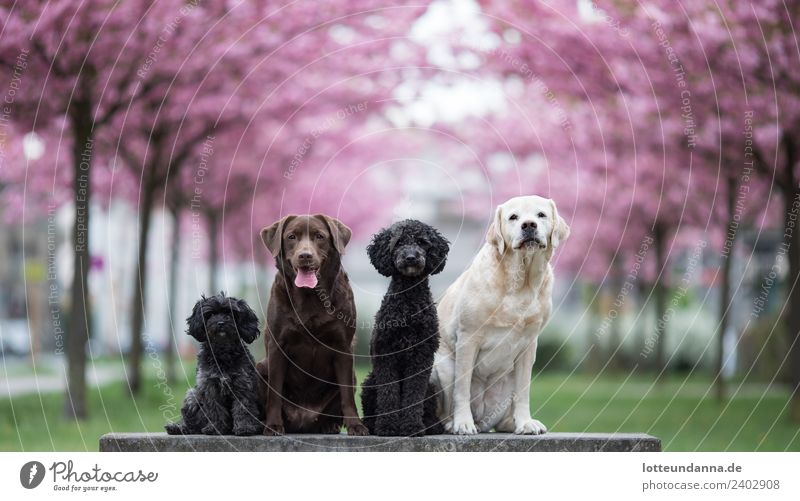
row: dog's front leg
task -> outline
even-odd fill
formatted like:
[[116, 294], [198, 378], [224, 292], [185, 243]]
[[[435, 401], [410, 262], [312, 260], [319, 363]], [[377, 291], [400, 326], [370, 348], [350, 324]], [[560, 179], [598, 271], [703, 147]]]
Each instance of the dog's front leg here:
[[537, 341], [535, 338], [528, 348], [519, 356], [514, 365], [514, 392], [512, 404], [513, 417], [514, 421], [514, 432], [517, 434], [541, 434], [547, 431], [545, 426], [539, 421], [531, 417], [530, 404], [530, 392], [532, 368], [535, 360], [537, 345]]
[[403, 409], [402, 415], [404, 420], [402, 424], [403, 435], [412, 436], [419, 436], [425, 434], [425, 426], [423, 420], [424, 403], [427, 395], [430, 371], [416, 372], [417, 367], [412, 367], [413, 370], [406, 370], [402, 384], [401, 409]]
[[280, 435], [285, 433], [282, 414], [284, 380], [287, 367], [287, 359], [276, 342], [275, 345], [270, 347], [267, 357], [268, 387], [265, 408], [265, 422], [264, 435]]
[[241, 436], [249, 436], [259, 434], [263, 429], [263, 425], [258, 418], [258, 410], [254, 401], [246, 397], [235, 400], [233, 403], [231, 412], [233, 420], [233, 425], [232, 430], [234, 435]]
[[231, 433], [232, 429], [232, 417], [225, 398], [222, 387], [223, 383], [218, 379], [215, 378], [205, 382], [196, 394], [199, 402], [200, 412], [207, 422], [202, 428], [200, 432], [207, 435], [226, 435]]
[[359, 436], [368, 435], [369, 431], [359, 419], [355, 402], [355, 378], [353, 368], [353, 357], [348, 348], [340, 351], [335, 355], [335, 372], [340, 391], [342, 413], [344, 418], [344, 423], [347, 428], [349, 435], [355, 435]]
[[231, 412], [233, 420], [233, 426], [232, 430], [235, 435], [242, 436], [256, 435], [263, 430], [263, 423], [259, 422], [258, 415], [257, 396], [256, 383], [253, 376], [246, 375], [236, 379], [234, 389], [235, 387]]
[[453, 387], [453, 401], [454, 405], [453, 428], [452, 433], [457, 434], [478, 434], [471, 409], [471, 385], [474, 366], [478, 351], [477, 340], [468, 338], [466, 333], [460, 331], [457, 336], [455, 360], [455, 377]]
[[384, 355], [377, 359], [373, 358], [373, 372], [376, 397], [375, 415], [375, 434], [383, 436], [403, 436], [403, 421], [404, 417], [401, 411], [401, 395], [400, 390], [402, 375], [397, 368], [396, 355]]

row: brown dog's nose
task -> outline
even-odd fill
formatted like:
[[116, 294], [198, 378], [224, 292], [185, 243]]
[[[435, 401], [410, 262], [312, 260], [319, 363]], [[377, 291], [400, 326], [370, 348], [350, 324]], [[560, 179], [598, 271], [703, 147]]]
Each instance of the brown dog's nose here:
[[534, 221], [526, 221], [522, 223], [521, 227], [523, 230], [528, 228], [535, 229], [537, 228], [537, 223]]
[[312, 258], [312, 254], [309, 252], [301, 252], [298, 254], [298, 258], [302, 260], [309, 260]]

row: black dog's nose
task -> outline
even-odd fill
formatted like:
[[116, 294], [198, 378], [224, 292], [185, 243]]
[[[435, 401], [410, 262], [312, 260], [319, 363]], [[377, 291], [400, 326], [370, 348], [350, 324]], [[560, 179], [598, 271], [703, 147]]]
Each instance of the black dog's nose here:
[[418, 260], [418, 256], [414, 254], [409, 254], [405, 256], [405, 262], [409, 264], [415, 264]]
[[222, 326], [225, 325], [225, 321], [218, 321], [217, 324], [218, 326]]
[[309, 260], [312, 258], [312, 254], [309, 252], [302, 252], [298, 254], [299, 259], [304, 260]]
[[521, 227], [523, 230], [528, 229], [536, 229], [538, 224], [534, 221], [526, 221], [521, 224]]

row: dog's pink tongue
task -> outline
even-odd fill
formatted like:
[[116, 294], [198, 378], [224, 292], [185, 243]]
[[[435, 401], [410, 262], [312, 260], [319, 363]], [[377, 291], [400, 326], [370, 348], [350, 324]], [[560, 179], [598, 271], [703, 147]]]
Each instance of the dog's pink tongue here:
[[308, 271], [298, 270], [296, 277], [294, 282], [297, 287], [314, 288], [317, 284], [317, 279], [315, 271]]

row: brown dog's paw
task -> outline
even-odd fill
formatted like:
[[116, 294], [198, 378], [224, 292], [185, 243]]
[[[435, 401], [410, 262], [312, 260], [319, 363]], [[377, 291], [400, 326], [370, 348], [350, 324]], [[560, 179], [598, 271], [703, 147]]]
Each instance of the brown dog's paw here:
[[332, 434], [337, 435], [341, 433], [342, 424], [335, 422], [330, 422], [320, 427], [317, 432], [321, 434]]
[[348, 435], [353, 436], [366, 436], [370, 434], [366, 426], [361, 423], [356, 423], [347, 427]]
[[285, 430], [283, 425], [277, 424], [267, 424], [263, 431], [263, 435], [268, 436], [279, 436], [285, 434]]

